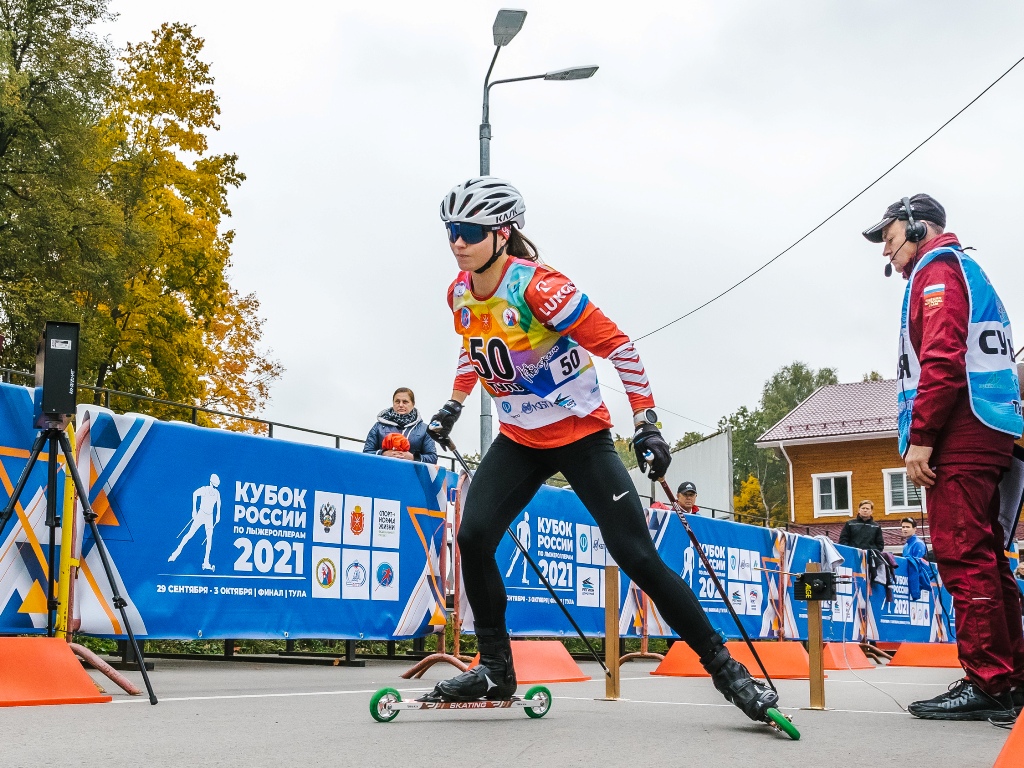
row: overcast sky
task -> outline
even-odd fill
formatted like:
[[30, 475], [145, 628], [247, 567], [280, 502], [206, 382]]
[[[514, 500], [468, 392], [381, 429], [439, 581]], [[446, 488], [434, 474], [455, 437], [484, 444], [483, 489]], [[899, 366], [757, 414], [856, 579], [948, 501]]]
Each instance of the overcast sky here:
[[[516, 77], [576, 65], [600, 65], [590, 81], [515, 83], [492, 91], [492, 172], [513, 181], [527, 201], [526, 229], [547, 262], [565, 273], [632, 337], [639, 336], [704, 302], [790, 244], [895, 162], [1024, 54], [1024, 5], [1018, 2], [860, 1], [617, 2], [548, 0], [530, 5], [524, 29], [499, 56], [495, 77]], [[119, 46], [143, 39], [163, 21], [189, 22], [204, 39], [222, 109], [214, 150], [237, 153], [248, 179], [231, 198], [235, 239], [231, 282], [261, 299], [266, 341], [286, 368], [266, 414], [277, 420], [363, 437], [397, 386], [412, 386], [425, 419], [449, 396], [459, 346], [444, 294], [456, 271], [436, 209], [451, 185], [477, 173], [481, 84], [492, 52], [491, 25], [499, 3], [216, 0], [113, 0], [119, 19], [101, 29]], [[1024, 63], [929, 144], [809, 239], [733, 293], [692, 317], [638, 343], [671, 441], [693, 428], [707, 433], [721, 415], [757, 402], [765, 378], [793, 360], [838, 368], [840, 381], [857, 381], [869, 370], [893, 376], [903, 280], [884, 278], [881, 251], [858, 234], [903, 195], [927, 191], [946, 206], [950, 229], [969, 245], [997, 287], [1024, 342], [1024, 249], [1014, 228], [1024, 206]], [[479, 447], [476, 394], [453, 435], [466, 451]], [[619, 433], [632, 430], [626, 396], [605, 389]], [[601, 362], [601, 380], [621, 390], [613, 368]]]

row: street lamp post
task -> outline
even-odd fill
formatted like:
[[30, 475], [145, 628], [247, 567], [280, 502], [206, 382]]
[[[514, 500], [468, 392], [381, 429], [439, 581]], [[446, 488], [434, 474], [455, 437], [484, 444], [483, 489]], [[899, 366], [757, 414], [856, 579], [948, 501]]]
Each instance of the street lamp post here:
[[[501, 48], [508, 44], [522, 28], [527, 12], [519, 9], [500, 9], [496, 17], [492, 29], [495, 50], [485, 77], [483, 93], [482, 120], [479, 130], [480, 154], [480, 176], [490, 175], [490, 154], [491, 128], [489, 114], [489, 104], [490, 88], [499, 84], [539, 79], [557, 81], [584, 79], [591, 77], [598, 70], [597, 66], [578, 67], [552, 71], [542, 74], [498, 80], [491, 82], [490, 78], [497, 58]], [[486, 453], [492, 441], [492, 429], [491, 398], [485, 388], [481, 387], [480, 457]]]

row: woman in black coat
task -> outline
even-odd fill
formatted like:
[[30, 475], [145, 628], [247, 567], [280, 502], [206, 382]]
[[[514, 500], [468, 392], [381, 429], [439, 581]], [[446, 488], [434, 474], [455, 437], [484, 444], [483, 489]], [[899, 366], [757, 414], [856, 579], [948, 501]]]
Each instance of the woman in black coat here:
[[415, 396], [410, 388], [400, 387], [394, 392], [392, 406], [380, 412], [364, 443], [363, 452], [428, 463], [436, 463], [437, 459], [435, 442], [427, 433], [426, 426], [421, 420], [415, 407]]

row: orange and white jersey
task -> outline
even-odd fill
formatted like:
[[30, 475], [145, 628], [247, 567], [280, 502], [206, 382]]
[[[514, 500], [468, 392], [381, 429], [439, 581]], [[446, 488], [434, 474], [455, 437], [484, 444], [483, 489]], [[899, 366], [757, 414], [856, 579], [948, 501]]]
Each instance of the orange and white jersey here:
[[496, 403], [502, 432], [520, 444], [543, 448], [562, 446], [612, 425], [610, 415], [603, 401], [591, 353], [609, 359], [616, 367], [634, 410], [655, 406], [643, 365], [630, 340], [564, 275], [544, 265], [510, 257], [497, 289], [483, 298], [472, 293], [471, 272], [461, 272], [449, 289], [448, 300], [453, 312], [455, 329], [464, 339], [453, 389], [469, 393], [479, 378]]

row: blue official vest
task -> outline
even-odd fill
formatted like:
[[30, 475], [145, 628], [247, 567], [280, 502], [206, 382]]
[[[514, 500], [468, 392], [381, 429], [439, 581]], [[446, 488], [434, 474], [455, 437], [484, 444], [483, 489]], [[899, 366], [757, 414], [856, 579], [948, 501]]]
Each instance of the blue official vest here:
[[[989, 280], [978, 264], [960, 249], [953, 247], [941, 247], [927, 253], [916, 265], [907, 284], [902, 309], [898, 365], [898, 425], [900, 454], [905, 456], [909, 447], [913, 408], [920, 377], [920, 363], [910, 339], [909, 326], [910, 300], [915, 278], [924, 267], [940, 255], [951, 254], [956, 256], [967, 285], [970, 311], [967, 341], [966, 366], [971, 407], [975, 416], [984, 424], [995, 430], [1019, 437], [1024, 429], [1017, 372], [1013, 359], [1013, 346], [1010, 322], [1004, 307]], [[922, 297], [927, 307], [929, 301], [941, 303], [944, 297], [945, 284], [925, 286]]]

